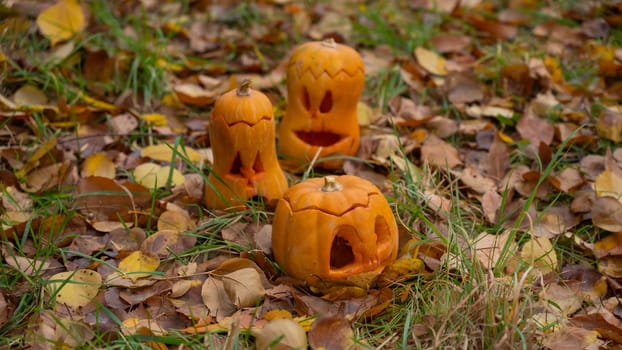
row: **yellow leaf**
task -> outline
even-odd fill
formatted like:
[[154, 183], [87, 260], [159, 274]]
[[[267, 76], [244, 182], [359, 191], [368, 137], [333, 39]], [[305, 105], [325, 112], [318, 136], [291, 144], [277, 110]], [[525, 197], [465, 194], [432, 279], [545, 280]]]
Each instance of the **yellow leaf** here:
[[16, 104], [20, 106], [28, 106], [39, 105], [37, 106], [45, 105], [48, 101], [47, 97], [41, 90], [34, 86], [30, 85], [24, 85], [15, 92], [13, 99]]
[[622, 203], [622, 178], [614, 172], [607, 170], [605, 170], [596, 177], [594, 184], [594, 189], [598, 196], [602, 197], [607, 196], [615, 198]]
[[444, 58], [434, 52], [421, 47], [417, 47], [414, 52], [416, 58], [418, 62], [424, 69], [433, 74], [444, 76], [448, 73], [445, 67], [446, 62]]
[[177, 159], [184, 158], [194, 163], [198, 162], [202, 159], [201, 154], [192, 148], [179, 145], [176, 146], [164, 143], [160, 144], [146, 147], [141, 150], [141, 156], [150, 158], [155, 160], [162, 161], [171, 161], [173, 158], [174, 153]]
[[114, 163], [109, 159], [102, 153], [95, 153], [86, 158], [82, 166], [82, 171], [81, 173], [82, 177], [97, 176], [109, 178], [114, 180], [116, 172]]
[[102, 281], [101, 275], [96, 271], [85, 269], [80, 270], [64, 272], [56, 274], [49, 278], [49, 283], [47, 287], [48, 292], [57, 299], [56, 301], [65, 304], [73, 309], [77, 309], [86, 305], [98, 294]]
[[534, 237], [525, 243], [520, 252], [522, 259], [535, 268], [543, 274], [546, 274], [550, 272], [556, 271], [558, 266], [557, 255], [549, 239], [545, 237]]
[[119, 270], [127, 275], [127, 277], [135, 281], [138, 279], [151, 276], [151, 272], [155, 271], [158, 267], [160, 263], [158, 258], [150, 254], [139, 251], [135, 251], [119, 262]]
[[168, 121], [166, 117], [166, 116], [163, 115], [158, 113], [152, 113], [148, 114], [144, 114], [140, 116], [141, 118], [142, 119], [154, 125], [155, 126], [166, 126], [168, 125]]
[[270, 321], [270, 320], [281, 319], [292, 319], [293, 317], [291, 313], [287, 310], [283, 309], [274, 309], [269, 311], [264, 315], [264, 319]]
[[42, 34], [50, 40], [52, 45], [64, 40], [70, 39], [76, 34], [81, 32], [86, 26], [85, 16], [81, 6], [77, 0], [60, 0], [55, 4], [42, 11], [38, 16], [36, 21]]
[[161, 188], [167, 186], [170, 178], [171, 185], [175, 186], [183, 184], [185, 181], [183, 174], [176, 169], [169, 167], [162, 167], [153, 163], [145, 163], [136, 167], [134, 171], [134, 175], [136, 182], [148, 188], [153, 189]]

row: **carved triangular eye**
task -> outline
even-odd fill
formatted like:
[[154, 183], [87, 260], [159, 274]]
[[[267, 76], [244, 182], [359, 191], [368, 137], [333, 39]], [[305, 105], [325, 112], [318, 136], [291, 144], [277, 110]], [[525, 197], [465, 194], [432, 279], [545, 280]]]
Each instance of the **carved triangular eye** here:
[[257, 153], [253, 166], [253, 169], [255, 173], [260, 173], [264, 172], [264, 168], [262, 163], [261, 158], [259, 153]]
[[329, 89], [325, 94], [320, 105], [319, 110], [322, 113], [328, 113], [332, 109], [333, 101], [332, 97], [332, 93]]
[[232, 163], [229, 174], [234, 174], [238, 175], [241, 174], [241, 170], [242, 164], [239, 152], [238, 152], [233, 162]]
[[303, 86], [302, 93], [302, 103], [304, 108], [308, 111], [310, 111], [311, 106], [310, 105], [310, 97], [307, 88]]

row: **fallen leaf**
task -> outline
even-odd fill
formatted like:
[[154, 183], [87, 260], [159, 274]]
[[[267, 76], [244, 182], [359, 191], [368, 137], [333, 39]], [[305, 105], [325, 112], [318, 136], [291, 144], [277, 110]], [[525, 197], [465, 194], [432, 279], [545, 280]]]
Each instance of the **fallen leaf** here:
[[144, 163], [134, 168], [134, 177], [139, 184], [151, 189], [156, 189], [165, 187], [171, 185], [176, 186], [183, 185], [185, 179], [182, 173], [178, 170], [172, 167], [167, 166], [163, 167], [154, 163]]
[[556, 271], [558, 267], [558, 260], [557, 255], [549, 239], [545, 237], [534, 237], [524, 243], [520, 253], [522, 259], [537, 270], [543, 275], [546, 275], [547, 273]]
[[69, 271], [56, 274], [50, 277], [48, 280], [47, 290], [51, 297], [55, 298], [56, 302], [65, 304], [75, 310], [88, 304], [98, 293], [102, 283], [102, 277], [98, 272], [86, 269], [80, 269], [75, 271]]
[[48, 99], [44, 92], [43, 92], [34, 86], [30, 85], [24, 85], [16, 91], [13, 97], [13, 101], [19, 106], [40, 105], [44, 105], [48, 103]]
[[606, 196], [611, 197], [616, 199], [622, 203], [622, 177], [615, 172], [609, 170], [605, 170], [597, 176], [593, 185], [595, 192], [596, 190], [597, 195], [601, 197]]
[[492, 269], [498, 266], [500, 262], [505, 261], [515, 254], [517, 249], [516, 244], [512, 241], [510, 241], [510, 232], [506, 232], [502, 234], [496, 235], [488, 234], [482, 231], [473, 242], [473, 248], [477, 259], [486, 269]]
[[544, 335], [543, 345], [550, 350], [582, 350], [586, 349], [591, 345], [597, 342], [599, 334], [597, 331], [573, 326], [565, 326], [560, 329]]
[[260, 329], [253, 329], [252, 333], [255, 338], [257, 350], [268, 350], [272, 349], [276, 350], [305, 349], [308, 347], [306, 334], [304, 329], [298, 322], [285, 318], [271, 320]]
[[253, 268], [243, 268], [222, 276], [223, 287], [230, 300], [236, 307], [240, 308], [256, 306], [265, 295], [265, 291], [258, 271]]
[[354, 334], [350, 322], [341, 314], [328, 314], [320, 317], [314, 321], [308, 335], [309, 345], [314, 349], [337, 350], [348, 349], [354, 347]]
[[116, 175], [116, 171], [114, 163], [103, 153], [94, 153], [87, 157], [82, 165], [82, 169], [81, 173], [82, 177], [99, 176], [107, 178], [114, 179]]
[[126, 277], [134, 281], [141, 278], [152, 276], [160, 264], [160, 261], [158, 257], [141, 251], [135, 251], [120, 261], [118, 267], [120, 272], [124, 273]]
[[203, 302], [209, 310], [209, 314], [219, 320], [225, 317], [232, 315], [237, 309], [225, 291], [222, 280], [214, 277], [208, 277], [202, 285], [201, 295]]
[[196, 163], [202, 160], [202, 155], [197, 151], [192, 148], [185, 146], [174, 144], [173, 145], [166, 143], [161, 143], [159, 144], [145, 147], [141, 149], [141, 156], [150, 158], [157, 161], [172, 162], [174, 158], [181, 159], [186, 159], [192, 163]]
[[81, 6], [77, 0], [60, 0], [37, 15], [36, 21], [40, 31], [45, 36], [51, 41], [52, 47], [59, 42], [72, 38], [75, 35], [83, 31], [86, 25], [85, 16]]
[[414, 49], [414, 54], [417, 61], [424, 69], [433, 74], [442, 76], [447, 75], [447, 71], [445, 66], [446, 62], [444, 58], [434, 52], [429, 50], [422, 47], [418, 47]]
[[442, 169], [448, 168], [451, 169], [462, 164], [462, 162], [459, 157], [458, 152], [455, 147], [447, 143], [441, 139], [431, 134], [425, 141], [421, 149], [421, 156], [422, 160]]

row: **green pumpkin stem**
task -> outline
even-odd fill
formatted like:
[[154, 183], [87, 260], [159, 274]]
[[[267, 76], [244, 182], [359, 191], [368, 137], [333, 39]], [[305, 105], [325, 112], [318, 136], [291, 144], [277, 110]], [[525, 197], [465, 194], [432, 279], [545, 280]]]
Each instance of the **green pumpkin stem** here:
[[324, 176], [324, 185], [319, 189], [323, 192], [330, 192], [339, 191], [344, 187], [337, 181], [336, 177], [328, 175], [330, 176]]
[[250, 89], [252, 82], [252, 80], [250, 79], [245, 79], [245, 81], [244, 79], [238, 88], [237, 88], [236, 92], [237, 96], [250, 96]]

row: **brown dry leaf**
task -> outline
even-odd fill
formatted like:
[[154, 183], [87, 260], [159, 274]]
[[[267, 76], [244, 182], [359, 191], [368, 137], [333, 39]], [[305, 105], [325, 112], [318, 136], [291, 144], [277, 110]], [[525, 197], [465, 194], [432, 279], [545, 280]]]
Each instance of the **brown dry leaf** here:
[[28, 174], [25, 181], [22, 185], [22, 189], [28, 192], [43, 192], [51, 189], [59, 184], [67, 171], [68, 163], [57, 163], [44, 167], [38, 168]]
[[198, 163], [204, 158], [200, 153], [192, 148], [186, 146], [164, 143], [159, 144], [145, 147], [141, 149], [141, 156], [150, 158], [157, 161], [168, 162], [172, 162], [174, 158], [179, 159], [185, 159], [193, 163]]
[[567, 193], [573, 193], [582, 186], [585, 182], [585, 180], [581, 174], [576, 168], [568, 167], [563, 170], [554, 176], [549, 177], [548, 179], [555, 188], [560, 191]]
[[557, 255], [549, 239], [545, 237], [533, 237], [524, 244], [520, 252], [521, 258], [531, 266], [541, 273], [541, 275], [546, 275], [547, 273], [557, 271], [558, 267], [558, 260]]
[[116, 171], [114, 163], [103, 153], [94, 153], [87, 157], [84, 162], [82, 166], [81, 176], [84, 177], [94, 176], [98, 176], [107, 178], [114, 179], [116, 175]]
[[109, 124], [112, 133], [120, 135], [126, 135], [132, 132], [137, 128], [138, 128], [139, 124], [137, 120], [132, 114], [128, 113], [124, 113], [113, 117], [110, 119]]
[[484, 97], [484, 91], [481, 84], [472, 72], [452, 72], [446, 77], [447, 97], [452, 104], [457, 105], [481, 101]]
[[201, 295], [203, 302], [209, 310], [209, 314], [219, 320], [221, 320], [225, 317], [232, 315], [237, 309], [225, 291], [222, 280], [214, 277], [208, 277], [202, 285]]
[[200, 286], [204, 283], [199, 280], [181, 280], [177, 281], [172, 285], [171, 290], [169, 297], [174, 298], [178, 298], [183, 296], [192, 288]]
[[510, 24], [502, 23], [498, 21], [490, 19], [485, 19], [481, 14], [470, 13], [465, 19], [466, 21], [480, 31], [481, 34], [485, 33], [486, 35], [498, 40], [507, 40], [514, 39], [518, 32], [518, 27]]
[[432, 51], [429, 50], [422, 47], [417, 47], [414, 51], [414, 55], [420, 65], [427, 71], [432, 74], [438, 75], [442, 76], [447, 75], [446, 64], [446, 60], [441, 56]]
[[457, 173], [461, 181], [470, 189], [478, 193], [483, 194], [489, 192], [493, 192], [497, 190], [496, 181], [481, 174], [479, 170], [471, 167], [467, 166], [460, 172]]
[[330, 314], [322, 316], [315, 320], [309, 331], [308, 336], [309, 344], [312, 349], [337, 350], [348, 349], [356, 349], [357, 347], [354, 342], [354, 333], [351, 325], [344, 315], [339, 313], [340, 314]]
[[256, 306], [265, 295], [265, 291], [259, 272], [253, 268], [243, 268], [222, 276], [223, 287], [225, 292], [236, 307], [240, 308]]
[[[56, 349], [71, 349], [80, 348], [95, 337], [95, 333], [89, 325], [74, 318], [64, 317], [49, 310], [44, 310], [34, 316], [32, 320], [32, 327], [26, 330], [25, 339], [30, 348], [39, 350]], [[54, 347], [50, 346], [54, 343]]]
[[596, 190], [597, 195], [601, 197], [605, 196], [612, 197], [616, 199], [622, 203], [622, 177], [615, 172], [609, 170], [605, 170], [597, 176], [593, 185], [595, 192]]
[[23, 232], [25, 228], [26, 223], [33, 218], [33, 214], [29, 212], [15, 211], [8, 211], [0, 214], [0, 231], [1, 235], [0, 238], [4, 239], [8, 238], [21, 237]]
[[569, 207], [565, 205], [561, 205], [559, 206], [553, 206], [546, 209], [538, 217], [538, 221], [534, 224], [533, 233], [535, 236], [549, 238], [549, 239], [564, 233], [576, 225], [580, 220], [571, 212]]
[[514, 117], [515, 112], [508, 108], [498, 106], [486, 105], [481, 106], [479, 105], [470, 105], [465, 108], [465, 113], [470, 116], [475, 118], [486, 117], [500, 118], [505, 119], [510, 119]]
[[503, 201], [503, 197], [495, 191], [489, 191], [484, 193], [480, 201], [482, 206], [483, 211], [486, 217], [490, 223], [497, 223], [497, 216], [498, 212], [501, 207]]
[[0, 193], [0, 197], [2, 198], [2, 206], [6, 211], [23, 212], [31, 210], [33, 205], [33, 201], [28, 194], [22, 192], [14, 186], [9, 186], [4, 189], [4, 193]]
[[172, 286], [172, 282], [165, 280], [163, 281], [158, 281], [152, 285], [141, 288], [123, 289], [119, 291], [119, 297], [125, 302], [130, 305], [138, 305], [145, 302], [148, 299], [155, 296], [166, 294], [171, 290]]
[[277, 350], [302, 349], [308, 349], [307, 336], [303, 327], [296, 321], [287, 318], [273, 319], [259, 329], [253, 328], [252, 333], [255, 338], [257, 350], [268, 350], [272, 349]]
[[618, 343], [622, 343], [622, 321], [609, 311], [604, 308], [601, 308], [597, 310], [599, 311], [588, 314], [578, 315], [570, 319], [571, 324], [575, 326], [590, 330], [594, 330], [598, 332], [601, 338], [609, 339]]
[[174, 92], [180, 101], [187, 104], [197, 106], [206, 106], [212, 104], [215, 100], [219, 93], [212, 90], [206, 89], [201, 86], [197, 84], [191, 83], [185, 83], [183, 84], [179, 84], [173, 87]]
[[596, 258], [600, 258], [611, 255], [622, 255], [622, 232], [615, 232], [617, 233], [612, 233], [601, 239], [597, 241], [593, 244], [593, 252]]
[[622, 139], [622, 112], [618, 110], [619, 111], [608, 109], [606, 109], [601, 116], [597, 119], [596, 126], [597, 131], [599, 136], [610, 140], [615, 143], [619, 143]]
[[599, 302], [605, 298], [608, 292], [607, 278], [593, 267], [579, 264], [572, 265], [567, 265], [563, 267], [560, 276], [567, 285], [576, 290], [583, 300], [596, 303]]
[[18, 270], [27, 275], [39, 275], [50, 267], [50, 262], [43, 260], [39, 260], [15, 255], [14, 253], [10, 253], [3, 248], [3, 255], [5, 263], [10, 266]]
[[135, 281], [141, 278], [152, 276], [160, 264], [160, 261], [158, 257], [152, 254], [140, 251], [135, 251], [120, 261], [118, 267], [119, 271], [125, 275], [125, 276], [133, 281]]
[[622, 278], [622, 256], [618, 255], [613, 256], [607, 256], [603, 257], [598, 260], [598, 271], [610, 277], [615, 278]]
[[65, 304], [75, 310], [88, 304], [97, 295], [102, 284], [102, 277], [98, 272], [86, 269], [80, 269], [75, 271], [69, 271], [56, 274], [52, 276], [48, 279], [47, 291], [50, 296], [54, 297], [57, 302]]
[[152, 199], [151, 194], [148, 189], [141, 185], [130, 182], [117, 182], [108, 178], [95, 176], [81, 179], [76, 186], [75, 193], [75, 208], [81, 212], [90, 222], [107, 221], [112, 221], [133, 222], [137, 212], [150, 207]]
[[553, 332], [544, 334], [543, 345], [550, 350], [583, 350], [588, 348], [588, 346], [595, 344], [598, 340], [599, 333], [596, 331], [578, 327], [570, 326], [565, 326]]
[[475, 252], [475, 256], [480, 263], [487, 269], [494, 269], [499, 263], [508, 259], [515, 254], [517, 248], [516, 243], [510, 240], [510, 231], [497, 235], [488, 234], [484, 232], [480, 233], [473, 243], [473, 248]]
[[437, 52], [442, 53], [459, 52], [465, 49], [469, 45], [471, 44], [471, 37], [464, 35], [438, 34], [431, 38], [431, 42]]
[[516, 126], [517, 130], [524, 139], [528, 140], [535, 145], [539, 145], [541, 142], [547, 145], [550, 145], [554, 137], [554, 126], [544, 119], [534, 116], [536, 115], [526, 114], [521, 117]]
[[604, 230], [611, 232], [617, 232], [622, 231], [622, 203], [615, 198], [606, 196], [607, 197], [597, 197], [595, 198], [591, 208], [592, 221], [594, 225]]
[[58, 2], [41, 12], [37, 17], [37, 24], [42, 34], [48, 38], [53, 46], [57, 43], [71, 38], [75, 35], [83, 31], [86, 25], [86, 21], [84, 12], [78, 0], [59, 0]]
[[0, 293], [0, 327], [2, 327], [7, 321], [9, 317], [9, 313], [8, 304], [5, 297], [3, 293]]
[[516, 96], [524, 98], [528, 98], [532, 95], [534, 83], [534, 80], [531, 76], [529, 67], [524, 63], [516, 63], [503, 66], [499, 74], [499, 80], [502, 88], [506, 96]]
[[141, 244], [140, 249], [141, 251], [150, 253], [163, 259], [169, 257], [173, 254], [179, 254], [193, 247], [196, 242], [196, 237], [188, 235], [185, 235], [176, 230], [160, 230], [145, 239]]
[[570, 287], [565, 284], [557, 283], [552, 283], [545, 286], [540, 293], [540, 297], [542, 301], [548, 304], [549, 310], [555, 314], [566, 316], [574, 313], [581, 308], [582, 302], [582, 297], [577, 293], [575, 289]]
[[47, 104], [48, 100], [47, 96], [41, 90], [34, 86], [30, 85], [24, 85], [16, 91], [13, 96], [13, 100], [17, 106], [24, 106], [43, 105]]
[[430, 164], [443, 169], [449, 168], [450, 169], [462, 164], [458, 152], [455, 147], [447, 143], [434, 135], [430, 135], [425, 141], [421, 149], [421, 156], [422, 160], [430, 163]]
[[171, 230], [179, 232], [183, 232], [189, 229], [196, 227], [195, 221], [191, 219], [187, 212], [183, 211], [175, 210], [168, 210], [163, 212], [158, 219], [157, 225], [158, 231], [165, 230]]

